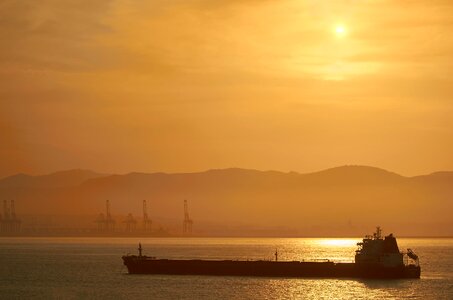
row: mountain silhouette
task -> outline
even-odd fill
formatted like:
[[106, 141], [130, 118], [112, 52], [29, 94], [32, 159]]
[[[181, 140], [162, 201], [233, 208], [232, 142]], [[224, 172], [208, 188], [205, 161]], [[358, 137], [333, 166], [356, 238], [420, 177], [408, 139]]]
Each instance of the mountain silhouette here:
[[101, 176], [106, 176], [89, 170], [73, 169], [75, 170], [69, 170], [57, 172], [45, 175], [38, 176], [34, 176], [23, 174], [18, 174], [1, 179], [0, 180], [0, 188], [25, 188], [29, 187], [40, 188], [46, 188], [72, 186], [79, 185], [85, 181], [92, 178], [100, 177]]
[[[123, 175], [102, 175], [89, 171], [69, 171], [40, 176], [15, 175], [0, 180], [0, 196], [4, 199], [15, 199], [18, 213], [31, 214], [66, 214], [95, 215], [104, 211], [105, 200], [110, 199], [112, 214], [123, 216], [130, 212], [137, 216], [141, 215], [141, 201], [146, 198], [151, 217], [179, 224], [182, 218], [182, 204], [184, 199], [188, 199], [191, 214], [199, 230], [208, 233], [213, 230], [211, 224], [220, 224], [224, 233], [246, 232], [251, 228], [288, 228], [301, 235], [309, 235], [314, 232], [335, 234], [337, 230], [364, 230], [361, 226], [387, 225], [409, 235], [453, 235], [452, 222], [449, 211], [453, 201], [453, 172], [439, 172], [423, 176], [405, 177], [379, 168], [363, 166], [343, 166], [312, 173], [302, 174], [294, 172], [262, 171], [235, 168], [210, 170], [196, 173], [131, 173]], [[280, 235], [276, 229], [271, 235]]]

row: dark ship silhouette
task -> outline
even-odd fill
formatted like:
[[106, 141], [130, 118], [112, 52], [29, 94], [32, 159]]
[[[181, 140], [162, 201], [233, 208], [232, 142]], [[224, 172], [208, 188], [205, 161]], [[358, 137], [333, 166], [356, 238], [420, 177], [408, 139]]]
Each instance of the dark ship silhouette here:
[[327, 260], [323, 261], [278, 261], [278, 252], [275, 253], [275, 261], [258, 260], [254, 261], [228, 260], [184, 260], [162, 259], [142, 255], [142, 248], [140, 243], [138, 249], [139, 255], [128, 255], [121, 257], [130, 274], [160, 274], [242, 276], [296, 277], [352, 278], [376, 278], [387, 279], [410, 278], [420, 278], [421, 270], [418, 257], [410, 248], [405, 252], [400, 252], [395, 237], [391, 234], [382, 238], [380, 226], [377, 230], [372, 236], [366, 236], [362, 242], [357, 243], [358, 247], [355, 257], [355, 262], [347, 263], [335, 262]]

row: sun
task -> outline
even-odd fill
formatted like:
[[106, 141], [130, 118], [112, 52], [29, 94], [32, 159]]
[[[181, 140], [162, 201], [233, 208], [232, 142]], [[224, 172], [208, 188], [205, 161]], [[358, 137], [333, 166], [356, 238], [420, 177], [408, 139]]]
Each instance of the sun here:
[[338, 25], [336, 25], [334, 31], [337, 37], [341, 37], [345, 36], [347, 32], [345, 26], [344, 26], [340, 24]]

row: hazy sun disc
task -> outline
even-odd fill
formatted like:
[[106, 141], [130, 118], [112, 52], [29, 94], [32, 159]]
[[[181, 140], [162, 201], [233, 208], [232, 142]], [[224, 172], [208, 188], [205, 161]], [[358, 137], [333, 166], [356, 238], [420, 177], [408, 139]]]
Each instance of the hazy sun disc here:
[[346, 28], [342, 25], [337, 25], [335, 28], [335, 32], [336, 36], [341, 37], [345, 35], [346, 35]]

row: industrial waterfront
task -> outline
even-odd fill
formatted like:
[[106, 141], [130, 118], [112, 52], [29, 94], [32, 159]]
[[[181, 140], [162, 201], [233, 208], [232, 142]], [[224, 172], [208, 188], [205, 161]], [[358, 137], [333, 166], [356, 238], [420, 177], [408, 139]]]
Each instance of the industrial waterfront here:
[[131, 213], [114, 215], [112, 212], [110, 199], [105, 201], [105, 211], [100, 213], [92, 220], [81, 222], [81, 225], [61, 226], [58, 222], [50, 221], [53, 217], [39, 216], [24, 216], [20, 217], [16, 212], [14, 200], [3, 200], [3, 211], [0, 215], [0, 236], [104, 236], [108, 237], [123, 236], [193, 236], [193, 221], [189, 215], [188, 201], [184, 199], [183, 206], [183, 217], [180, 228], [173, 228], [169, 230], [165, 228], [165, 224], [154, 224], [148, 213], [147, 201], [142, 199], [142, 216], [138, 218]]

